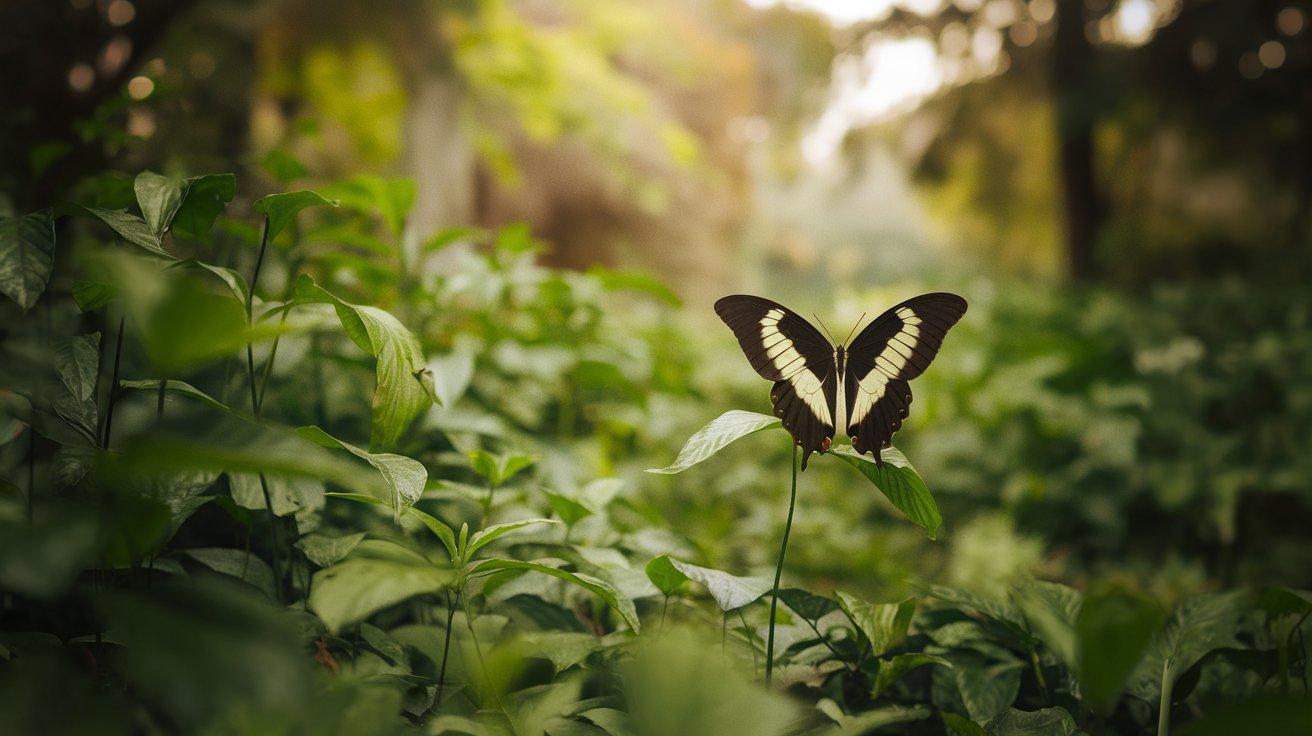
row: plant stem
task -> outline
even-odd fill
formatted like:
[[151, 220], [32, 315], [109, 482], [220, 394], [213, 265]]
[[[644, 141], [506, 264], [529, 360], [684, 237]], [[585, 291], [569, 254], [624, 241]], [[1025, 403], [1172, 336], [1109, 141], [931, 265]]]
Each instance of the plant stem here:
[[662, 614], [658, 630], [658, 637], [662, 634], [666, 619], [670, 597], [670, 595], [665, 595], [662, 610]]
[[1170, 724], [1170, 714], [1173, 686], [1173, 680], [1170, 676], [1170, 667], [1171, 661], [1168, 656], [1163, 665], [1157, 736], [1168, 736]]
[[441, 705], [450, 646], [452, 635], [452, 625], [457, 603], [448, 589], [447, 596], [448, 617], [447, 617], [441, 668], [439, 674], [439, 681], [435, 703], [439, 708]]
[[780, 581], [790, 532], [794, 514], [796, 494], [798, 469], [798, 446], [794, 443], [792, 458], [792, 479], [789, 506], [786, 523], [776, 567], [776, 572], [772, 589], [766, 662], [766, 670], [765, 681], [767, 686], [771, 684], [772, 680], [776, 614]]
[[32, 524], [34, 520], [35, 467], [35, 446], [36, 442], [35, 435], [36, 433], [33, 425], [29, 423], [27, 430], [29, 437], [29, 442], [27, 462], [28, 478], [27, 506], [26, 510], [28, 523]]
[[114, 359], [111, 380], [108, 393], [105, 417], [105, 424], [102, 441], [102, 449], [109, 450], [113, 417], [117, 398], [123, 339], [125, 328], [125, 314], [120, 317], [116, 341]]
[[457, 594], [463, 606], [466, 617], [466, 622], [479, 662], [479, 666], [487, 683], [488, 689], [500, 710], [505, 714], [505, 707], [497, 688], [487, 670], [486, 660], [482, 652], [473, 623], [472, 613], [469, 607], [469, 595]]
[[165, 395], [168, 383], [168, 378], [162, 378], [159, 382], [157, 397], [157, 419], [163, 416], [164, 409]]
[[758, 657], [755, 648], [754, 633], [748, 625], [741, 607], [737, 611], [745, 633], [753, 659], [753, 671], [755, 672], [759, 666]]
[[1031, 643], [1030, 649], [1031, 661], [1038, 685], [1044, 698], [1050, 702], [1051, 698], [1045, 676], [1043, 674], [1040, 661], [1037, 652]]

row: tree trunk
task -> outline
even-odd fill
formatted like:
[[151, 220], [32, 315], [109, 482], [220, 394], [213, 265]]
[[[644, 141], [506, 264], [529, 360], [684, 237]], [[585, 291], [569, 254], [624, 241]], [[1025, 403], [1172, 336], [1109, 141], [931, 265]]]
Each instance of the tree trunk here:
[[1054, 48], [1052, 84], [1057, 107], [1057, 133], [1065, 225], [1068, 274], [1075, 281], [1087, 281], [1098, 276], [1095, 248], [1106, 220], [1106, 207], [1095, 175], [1093, 130], [1100, 112], [1090, 81], [1093, 77], [1094, 50], [1085, 33], [1085, 0], [1058, 0], [1057, 31]]

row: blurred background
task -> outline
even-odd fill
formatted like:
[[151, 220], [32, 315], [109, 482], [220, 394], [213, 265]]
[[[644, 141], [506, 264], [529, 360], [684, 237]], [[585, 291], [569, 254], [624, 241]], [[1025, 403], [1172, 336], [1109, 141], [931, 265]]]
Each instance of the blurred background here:
[[[1312, 587], [1312, 247], [1312, 10], [1299, 0], [627, 0], [429, 0], [8, 0], [0, 8], [0, 184], [16, 213], [68, 202], [97, 202], [145, 168], [178, 176], [236, 172], [235, 221], [263, 194], [372, 176], [415, 183], [396, 239], [401, 252], [441, 239], [423, 277], [446, 279], [439, 299], [408, 303], [405, 289], [349, 260], [325, 262], [323, 280], [399, 314], [432, 355], [473, 355], [465, 402], [427, 419], [438, 445], [412, 436], [412, 456], [491, 445], [537, 453], [539, 482], [566, 488], [608, 475], [625, 479], [632, 517], [666, 530], [632, 548], [672, 552], [742, 574], [771, 572], [787, 496], [788, 444], [770, 432], [743, 440], [697, 470], [667, 479], [640, 472], [667, 464], [689, 433], [729, 408], [769, 412], [768, 385], [755, 376], [709, 305], [728, 292], [760, 293], [823, 320], [837, 337], [901, 299], [929, 290], [960, 292], [971, 306], [916, 389], [913, 415], [896, 439], [938, 498], [945, 525], [933, 544], [841, 463], [813, 462], [803, 481], [788, 576], [889, 597], [917, 578], [996, 593], [1017, 575], [1034, 575], [1079, 586], [1108, 578], [1168, 604], [1185, 594], [1260, 583]], [[500, 261], [473, 232], [516, 232], [527, 260]], [[240, 246], [229, 263], [247, 271], [255, 249]]]

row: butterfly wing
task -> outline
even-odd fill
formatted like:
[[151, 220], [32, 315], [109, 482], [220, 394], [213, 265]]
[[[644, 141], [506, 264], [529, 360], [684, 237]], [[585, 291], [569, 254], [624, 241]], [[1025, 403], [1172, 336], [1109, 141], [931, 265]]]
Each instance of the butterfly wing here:
[[961, 297], [946, 293], [931, 293], [912, 298], [887, 310], [861, 332], [848, 348], [843, 382], [847, 412], [847, 433], [858, 453], [872, 451], [879, 461], [880, 451], [886, 445], [908, 415], [912, 396], [908, 382], [923, 373], [937, 353], [947, 332], [965, 313], [968, 304]]
[[802, 468], [805, 469], [810, 453], [826, 451], [835, 430], [837, 378], [833, 346], [806, 320], [785, 307], [767, 299], [745, 295], [731, 295], [716, 301], [715, 311], [734, 333], [753, 368], [764, 378], [775, 382], [771, 394], [774, 410], [803, 451]]

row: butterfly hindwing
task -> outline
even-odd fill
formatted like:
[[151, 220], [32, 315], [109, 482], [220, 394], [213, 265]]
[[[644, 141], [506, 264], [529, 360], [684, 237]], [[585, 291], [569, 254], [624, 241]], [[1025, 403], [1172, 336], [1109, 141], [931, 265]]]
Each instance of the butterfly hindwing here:
[[832, 438], [835, 428], [838, 377], [834, 360], [834, 348], [810, 323], [792, 311], [772, 301], [754, 296], [735, 295], [722, 298], [714, 304], [716, 312], [733, 331], [753, 368], [763, 377], [776, 382], [770, 394], [775, 411], [803, 452], [803, 470], [811, 452], [824, 452]]
[[878, 461], [881, 448], [887, 445], [908, 414], [912, 396], [908, 381], [923, 373], [935, 356], [947, 332], [965, 313], [967, 306], [963, 298], [948, 293], [933, 293], [912, 298], [893, 307], [881, 315], [862, 331], [848, 348], [844, 376], [847, 424], [846, 431], [855, 449], [861, 453], [873, 451]]

